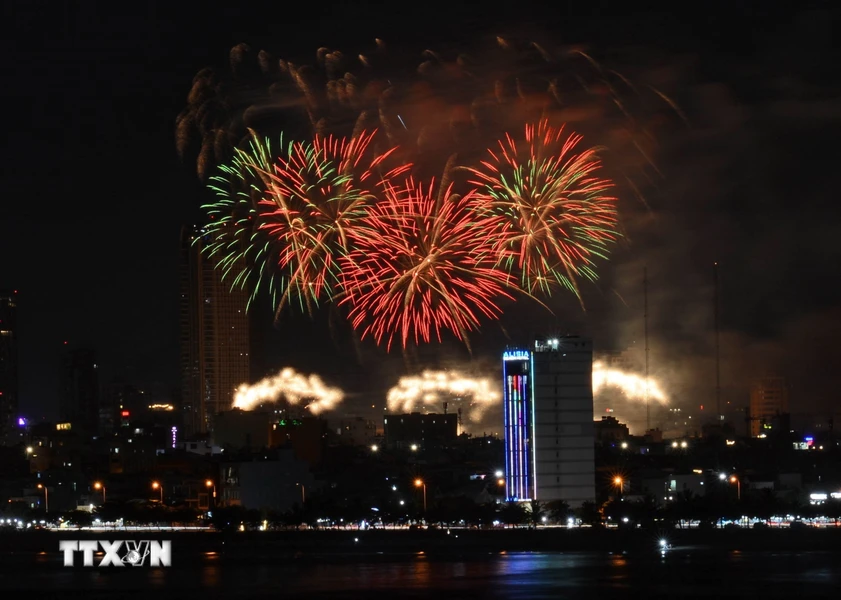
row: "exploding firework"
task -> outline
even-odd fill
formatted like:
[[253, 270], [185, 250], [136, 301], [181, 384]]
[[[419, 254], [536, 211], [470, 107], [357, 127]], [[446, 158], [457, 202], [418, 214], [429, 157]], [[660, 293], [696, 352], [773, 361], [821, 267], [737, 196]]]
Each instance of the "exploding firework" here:
[[489, 215], [501, 217], [499, 227], [493, 234], [500, 259], [508, 271], [518, 273], [522, 288], [530, 294], [540, 291], [549, 295], [553, 283], [559, 283], [580, 297], [577, 281], [581, 276], [595, 281], [594, 258], [606, 258], [609, 244], [617, 239], [616, 229], [618, 218], [615, 198], [607, 194], [612, 185], [610, 181], [598, 177], [600, 162], [594, 149], [576, 150], [582, 138], [574, 133], [564, 136], [563, 128], [553, 128], [544, 120], [535, 125], [531, 124], [525, 126], [525, 144], [518, 143], [510, 136], [499, 142], [499, 148], [489, 150], [490, 158], [481, 162], [481, 167], [467, 169], [475, 177], [474, 184], [480, 186], [478, 209]]
[[397, 384], [387, 392], [387, 406], [390, 412], [408, 413], [416, 410], [422, 406], [440, 406], [445, 402], [464, 402], [466, 418], [473, 423], [480, 422], [487, 410], [500, 404], [502, 397], [497, 385], [486, 378], [472, 377], [457, 371], [425, 371], [419, 376], [402, 377]]
[[208, 246], [208, 255], [215, 258], [226, 276], [235, 271], [233, 283], [249, 290], [253, 299], [262, 286], [268, 288], [278, 311], [295, 299], [310, 313], [322, 298], [330, 298], [337, 292], [338, 278], [337, 256], [346, 252], [348, 228], [365, 214], [365, 207], [373, 200], [376, 187], [408, 169], [408, 164], [381, 173], [383, 162], [394, 150], [375, 156], [368, 149], [374, 133], [363, 133], [351, 139], [316, 136], [311, 144], [296, 142], [274, 146], [268, 141], [253, 140], [248, 151], [237, 150], [232, 164], [221, 168], [222, 174], [211, 179], [210, 186], [217, 194], [217, 202], [205, 207], [211, 220], [208, 230], [213, 241]]
[[235, 393], [233, 407], [245, 410], [251, 410], [264, 403], [272, 403], [284, 400], [291, 405], [302, 405], [314, 415], [334, 409], [344, 398], [344, 393], [341, 389], [329, 387], [315, 374], [307, 376], [296, 372], [293, 368], [284, 368], [276, 376], [268, 377], [254, 384], [243, 384], [238, 387]]
[[209, 179], [208, 186], [216, 195], [215, 201], [202, 207], [210, 219], [205, 229], [203, 252], [222, 272], [222, 279], [249, 293], [248, 306], [264, 289], [270, 293], [276, 306], [279, 287], [277, 267], [279, 252], [276, 241], [261, 229], [264, 211], [259, 202], [266, 197], [270, 181], [268, 174], [273, 170], [275, 158], [283, 146], [282, 136], [277, 144], [268, 139], [253, 138], [246, 149], [236, 149], [234, 158], [230, 163], [220, 167], [217, 174]]
[[618, 369], [609, 368], [603, 362], [593, 362], [593, 391], [594, 395], [608, 387], [618, 388], [626, 399], [638, 402], [655, 401], [662, 405], [668, 404], [668, 398], [657, 380], [649, 377], [646, 387], [646, 377]]
[[[509, 293], [546, 294], [560, 284], [579, 295], [578, 280], [596, 278], [595, 264], [617, 236], [615, 201], [605, 194], [611, 183], [598, 178], [599, 163], [594, 149], [579, 150], [580, 137], [553, 130], [544, 122], [528, 127], [523, 145], [507, 136], [481, 165], [477, 157], [504, 132], [545, 117], [576, 126], [576, 130], [611, 148], [611, 172], [626, 179], [637, 197], [642, 197], [630, 174], [651, 165], [652, 123], [662, 121], [664, 110], [677, 110], [664, 94], [643, 82], [638, 86], [577, 48], [557, 48], [499, 38], [490, 48], [449, 56], [429, 50], [403, 57], [389, 51], [379, 39], [374, 50], [359, 55], [319, 48], [313, 65], [297, 64], [239, 45], [231, 50], [229, 69], [200, 71], [177, 123], [176, 146], [185, 159], [198, 148], [197, 170], [200, 177], [249, 139], [246, 152], [237, 151], [213, 184], [217, 198], [208, 251], [232, 283], [247, 289], [253, 299], [260, 289], [269, 290], [277, 311], [293, 303], [310, 312], [321, 303], [340, 300], [348, 306], [353, 327], [384, 345], [428, 342], [449, 331], [469, 345], [467, 334], [479, 326], [479, 319], [500, 317], [498, 301]], [[412, 182], [403, 187], [389, 180], [412, 164], [415, 176], [427, 181], [430, 173], [440, 173], [444, 162], [470, 166], [479, 191], [451, 187], [445, 167], [444, 201]], [[278, 136], [280, 124], [302, 142], [277, 146], [254, 140]], [[459, 198], [452, 190], [470, 192]]]
[[371, 335], [379, 345], [384, 339], [389, 350], [396, 336], [405, 348], [410, 340], [429, 342], [433, 336], [440, 342], [442, 331], [449, 330], [467, 344], [466, 333], [478, 327], [480, 317], [497, 318], [501, 313], [496, 301], [502, 297], [511, 297], [507, 291], [509, 277], [495, 267], [489, 239], [496, 226], [494, 217], [477, 217], [471, 209], [471, 195], [459, 196], [451, 193], [451, 188], [443, 189], [437, 197], [433, 194], [434, 181], [426, 187], [409, 179], [402, 187], [386, 186], [384, 199], [371, 207], [359, 226], [348, 232], [352, 249], [343, 260], [345, 298], [340, 302], [350, 304], [349, 317], [354, 327], [362, 330], [362, 336]]

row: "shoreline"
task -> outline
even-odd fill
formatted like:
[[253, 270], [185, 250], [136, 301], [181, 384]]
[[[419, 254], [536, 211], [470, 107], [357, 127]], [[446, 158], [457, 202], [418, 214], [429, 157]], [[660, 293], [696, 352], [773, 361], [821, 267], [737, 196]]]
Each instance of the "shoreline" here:
[[385, 558], [423, 555], [428, 557], [461, 555], [484, 556], [509, 552], [590, 552], [613, 553], [634, 552], [659, 553], [659, 540], [666, 539], [671, 547], [668, 553], [701, 551], [780, 552], [841, 551], [841, 528], [803, 530], [778, 529], [762, 530], [623, 530], [563, 529], [451, 530], [423, 531], [388, 530], [346, 530], [239, 532], [117, 531], [48, 531], [0, 532], [0, 546], [20, 554], [47, 552], [59, 557], [58, 542], [63, 539], [112, 540], [172, 540], [174, 558], [179, 561], [210, 560], [221, 562], [256, 562], [279, 559], [327, 559], [331, 557], [378, 556]]

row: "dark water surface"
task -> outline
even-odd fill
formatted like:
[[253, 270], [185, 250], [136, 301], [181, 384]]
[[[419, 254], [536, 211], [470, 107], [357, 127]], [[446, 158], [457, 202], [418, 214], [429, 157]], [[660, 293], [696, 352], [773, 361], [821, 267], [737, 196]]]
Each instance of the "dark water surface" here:
[[190, 562], [166, 568], [63, 568], [61, 553], [3, 550], [0, 560], [0, 598], [142, 598], [154, 600], [221, 597], [228, 598], [393, 598], [503, 598], [507, 599], [622, 598], [742, 598], [783, 599], [841, 597], [841, 550], [788, 552], [730, 551], [700, 547], [677, 547], [662, 557], [658, 552], [495, 552], [429, 556], [422, 553], [404, 555], [370, 554], [289, 557], [253, 565], [243, 561], [221, 563], [216, 553], [205, 553]]

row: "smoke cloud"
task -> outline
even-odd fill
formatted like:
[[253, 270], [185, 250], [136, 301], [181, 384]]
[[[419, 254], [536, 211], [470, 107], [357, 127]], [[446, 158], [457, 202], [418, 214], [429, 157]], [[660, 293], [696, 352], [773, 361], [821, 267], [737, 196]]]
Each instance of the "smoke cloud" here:
[[327, 386], [317, 375], [303, 375], [290, 368], [284, 368], [277, 375], [265, 378], [254, 384], [243, 384], [238, 387], [235, 393], [233, 407], [245, 410], [252, 410], [261, 404], [285, 401], [291, 405], [302, 405], [308, 410], [315, 415], [335, 409], [344, 398], [345, 394], [341, 389]]

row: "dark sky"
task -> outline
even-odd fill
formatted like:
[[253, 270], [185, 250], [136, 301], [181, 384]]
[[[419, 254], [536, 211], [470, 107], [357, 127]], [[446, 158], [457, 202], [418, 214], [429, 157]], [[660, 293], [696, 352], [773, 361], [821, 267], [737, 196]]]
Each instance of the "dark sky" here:
[[[649, 189], [648, 207], [628, 201], [623, 218], [631, 234], [588, 294], [586, 314], [570, 299], [556, 301], [556, 318], [541, 317], [550, 326], [592, 334], [601, 346], [625, 347], [641, 334], [641, 270], [649, 266], [653, 372], [668, 380], [675, 401], [693, 406], [710, 399], [712, 262], [721, 261], [723, 371], [725, 392], [735, 404], [744, 404], [750, 376], [775, 371], [791, 378], [799, 408], [825, 411], [837, 403], [839, 347], [838, 239], [841, 235], [837, 197], [838, 134], [841, 120], [835, 39], [839, 39], [837, 13], [804, 9], [788, 14], [729, 7], [671, 17], [626, 3], [623, 13], [596, 3], [562, 3], [550, 13], [517, 2], [508, 12], [433, 7], [383, 9], [376, 3], [290, 7], [289, 3], [116, 3], [59, 9], [51, 2], [5, 3], [2, 70], [6, 114], [3, 173], [4, 202], [0, 220], [0, 286], [19, 289], [23, 413], [53, 417], [57, 406], [62, 342], [96, 348], [105, 380], [120, 376], [139, 382], [178, 383], [178, 247], [180, 225], [197, 217], [203, 191], [190, 164], [181, 164], [174, 149], [174, 123], [199, 68], [224, 66], [231, 47], [242, 41], [282, 56], [311, 57], [319, 46], [359, 45], [379, 36], [396, 45], [457, 43], [515, 29], [600, 48], [606, 56], [646, 56], [628, 68], [667, 87], [689, 120], [667, 128], [657, 146], [660, 175]], [[346, 340], [334, 345], [324, 324], [289, 317], [278, 331], [262, 327], [255, 369], [259, 374], [287, 364], [318, 372], [357, 392], [381, 391], [393, 383], [404, 362], [366, 347], [362, 365]], [[505, 340], [492, 325], [476, 342], [476, 365], [493, 360]], [[425, 348], [421, 358], [444, 365], [468, 361], [460, 347]], [[508, 331], [532, 332], [541, 320], [514, 311], [504, 324]]]

